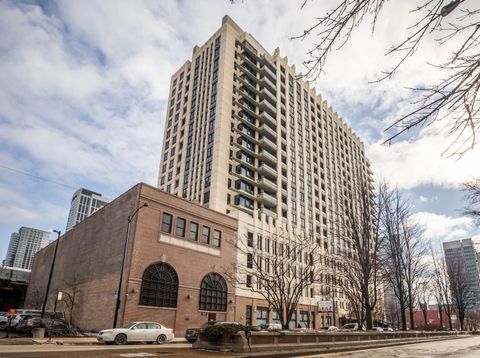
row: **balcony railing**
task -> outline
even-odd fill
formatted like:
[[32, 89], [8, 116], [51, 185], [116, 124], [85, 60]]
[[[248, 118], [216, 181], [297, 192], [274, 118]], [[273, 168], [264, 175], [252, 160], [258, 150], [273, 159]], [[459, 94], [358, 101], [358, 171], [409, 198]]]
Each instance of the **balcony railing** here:
[[266, 124], [270, 126], [272, 129], [276, 129], [276, 119], [271, 115], [267, 112], [266, 113], [265, 111], [261, 113], [260, 118], [261, 122]]
[[276, 108], [268, 101], [264, 99], [262, 99], [261, 103], [260, 101], [260, 106], [265, 110], [270, 111], [271, 116], [276, 114]]
[[273, 155], [267, 151], [263, 150], [259, 153], [259, 157], [262, 161], [267, 162], [276, 166], [277, 158]]
[[262, 124], [258, 129], [261, 134], [269, 136], [272, 140], [276, 139], [277, 135], [276, 131], [275, 131], [268, 126], [264, 124]]
[[258, 169], [259, 172], [263, 175], [276, 180], [277, 176], [277, 171], [272, 168], [268, 165], [264, 163], [262, 163]]
[[275, 143], [267, 138], [268, 137], [262, 137], [262, 139], [258, 141], [261, 147], [266, 149], [267, 150], [271, 153], [276, 155], [277, 147]]
[[276, 192], [277, 188], [276, 184], [272, 181], [264, 177], [262, 177], [258, 182], [258, 186], [261, 188], [265, 190], [268, 190], [272, 192]]
[[264, 192], [258, 195], [257, 196], [257, 201], [258, 201], [269, 206], [276, 206], [277, 204], [277, 199], [273, 196]]

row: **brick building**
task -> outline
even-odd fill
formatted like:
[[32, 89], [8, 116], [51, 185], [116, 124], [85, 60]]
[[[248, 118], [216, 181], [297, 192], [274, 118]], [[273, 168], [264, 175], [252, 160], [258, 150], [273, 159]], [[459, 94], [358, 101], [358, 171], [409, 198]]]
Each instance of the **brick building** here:
[[[235, 253], [230, 243], [237, 238], [237, 220], [228, 216], [177, 197], [141, 182], [77, 225], [60, 238], [47, 309], [51, 310], [58, 291], [71, 294], [75, 291], [75, 302], [71, 316], [74, 324], [84, 330], [98, 330], [111, 327], [113, 323], [115, 304], [128, 217], [140, 206], [147, 202], [148, 207], [142, 208], [132, 221], [121, 295], [122, 299], [119, 314], [119, 324], [140, 320], [157, 321], [175, 330], [176, 335], [182, 335], [187, 327], [196, 327], [210, 319], [234, 320], [235, 299], [234, 290], [223, 273], [235, 263]], [[55, 245], [53, 242], [35, 256], [30, 285], [26, 299], [26, 307], [39, 308], [44, 294]], [[69, 316], [69, 310], [64, 301], [57, 306]]]

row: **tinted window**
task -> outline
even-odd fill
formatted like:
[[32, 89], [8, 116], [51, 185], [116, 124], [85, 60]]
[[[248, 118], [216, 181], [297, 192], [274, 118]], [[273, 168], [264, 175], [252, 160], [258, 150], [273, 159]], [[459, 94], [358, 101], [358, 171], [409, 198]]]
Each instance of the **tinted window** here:
[[201, 243], [208, 244], [210, 243], [210, 228], [206, 226], [203, 226], [202, 233], [202, 239]]
[[162, 231], [166, 233], [171, 233], [172, 219], [172, 215], [165, 213], [163, 214], [162, 225]]
[[198, 224], [193, 222], [190, 223], [189, 239], [195, 241], [197, 241], [198, 233]]
[[178, 236], [183, 237], [185, 236], [185, 232], [186, 220], [182, 218], [178, 217], [176, 221], [176, 230], [175, 235]]

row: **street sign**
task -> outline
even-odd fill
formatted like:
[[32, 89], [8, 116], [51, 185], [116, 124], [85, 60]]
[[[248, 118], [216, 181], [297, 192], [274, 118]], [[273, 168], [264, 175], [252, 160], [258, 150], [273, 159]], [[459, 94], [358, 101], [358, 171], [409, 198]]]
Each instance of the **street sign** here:
[[60, 291], [59, 291], [57, 296], [57, 300], [60, 301], [62, 300], [62, 295], [64, 294]]
[[333, 301], [317, 301], [317, 306], [319, 314], [320, 313], [332, 313], [333, 311]]

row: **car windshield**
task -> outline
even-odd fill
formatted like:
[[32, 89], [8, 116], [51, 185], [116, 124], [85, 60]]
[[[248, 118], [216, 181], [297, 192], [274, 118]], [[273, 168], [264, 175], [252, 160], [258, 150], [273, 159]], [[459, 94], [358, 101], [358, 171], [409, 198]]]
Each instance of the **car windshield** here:
[[122, 327], [120, 328], [124, 328], [128, 329], [132, 327], [137, 323], [133, 322], [131, 323], [129, 323], [125, 325]]

